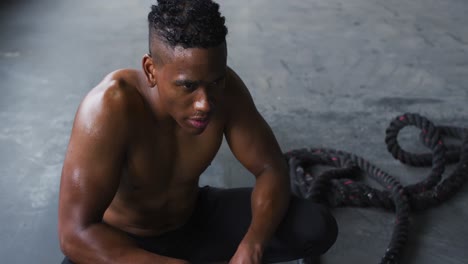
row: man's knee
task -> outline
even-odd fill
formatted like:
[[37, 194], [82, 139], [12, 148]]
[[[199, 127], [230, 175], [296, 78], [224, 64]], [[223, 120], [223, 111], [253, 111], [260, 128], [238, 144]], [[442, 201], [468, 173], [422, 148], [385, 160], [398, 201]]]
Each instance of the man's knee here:
[[317, 223], [318, 229], [316, 232], [311, 232], [307, 233], [308, 237], [306, 237], [306, 250], [309, 255], [319, 255], [323, 254], [328, 251], [337, 240], [338, 232], [338, 228], [337, 223], [334, 217], [328, 208], [322, 205], [318, 205], [319, 209], [318, 210], [319, 212], [316, 217], [313, 221]]
[[305, 255], [320, 255], [328, 251], [335, 242], [338, 234], [338, 227], [335, 219], [328, 208], [320, 204], [315, 203], [309, 200], [296, 200], [291, 205], [284, 223], [288, 228], [283, 229], [289, 231], [289, 234], [282, 234], [289, 237], [288, 241], [304, 249]]

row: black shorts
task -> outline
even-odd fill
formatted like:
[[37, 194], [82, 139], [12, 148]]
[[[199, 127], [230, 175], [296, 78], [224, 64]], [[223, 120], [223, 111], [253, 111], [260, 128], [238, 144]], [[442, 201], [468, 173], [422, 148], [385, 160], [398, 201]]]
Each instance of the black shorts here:
[[[136, 241], [141, 248], [157, 254], [187, 260], [193, 263], [201, 263], [221, 261], [228, 261], [234, 254], [249, 226], [251, 221], [251, 196], [252, 188], [221, 189], [206, 186], [200, 189], [196, 209], [188, 222], [182, 228], [154, 237], [139, 237], [131, 234], [127, 235]], [[338, 231], [336, 221], [327, 208], [314, 202], [293, 197], [286, 215], [264, 252], [263, 261], [267, 263], [290, 261], [308, 256], [318, 256], [326, 252], [336, 241]], [[72, 263], [66, 258], [62, 263]]]

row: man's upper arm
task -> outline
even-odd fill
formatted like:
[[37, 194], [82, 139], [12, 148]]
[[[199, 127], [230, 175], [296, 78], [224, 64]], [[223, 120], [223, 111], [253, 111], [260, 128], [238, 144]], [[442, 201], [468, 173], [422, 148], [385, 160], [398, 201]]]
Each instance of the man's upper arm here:
[[233, 153], [240, 162], [252, 173], [257, 176], [267, 168], [285, 169], [285, 164], [281, 150], [275, 138], [271, 129], [257, 110], [248, 89], [234, 71], [228, 68], [227, 96], [230, 97], [230, 103], [228, 109], [228, 114], [226, 127], [225, 131], [226, 139]]
[[122, 91], [115, 85], [103, 91], [96, 91], [86, 97], [81, 104], [76, 115], [62, 173], [59, 203], [59, 232], [76, 231], [94, 223], [100, 222], [104, 212], [112, 200], [118, 187], [120, 178], [120, 172], [125, 154], [125, 148], [127, 141], [127, 130], [126, 115], [127, 111], [125, 97]]

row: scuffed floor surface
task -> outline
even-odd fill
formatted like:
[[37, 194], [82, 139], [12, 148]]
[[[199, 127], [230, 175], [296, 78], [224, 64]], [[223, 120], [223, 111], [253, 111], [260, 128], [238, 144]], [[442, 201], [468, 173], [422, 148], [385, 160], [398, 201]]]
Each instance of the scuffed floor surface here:
[[[404, 112], [418, 112], [439, 125], [468, 126], [468, 2], [461, 0], [438, 1], [434, 0], [357, 0], [353, 1], [335, 0], [285, 1], [278, 0], [234, 1], [222, 0], [221, 4], [228, 26], [229, 65], [237, 71], [250, 89], [258, 108], [273, 129], [284, 151], [307, 146], [338, 148], [363, 156], [408, 183], [424, 178], [429, 170], [409, 168], [392, 159], [383, 142], [385, 129], [392, 118]], [[139, 68], [142, 55], [147, 51], [147, 29], [145, 20], [151, 1], [125, 1], [19, 0], [0, 2], [0, 210], [0, 254], [3, 263], [58, 263], [62, 258], [56, 233], [59, 177], [75, 111], [82, 97], [109, 72], [124, 67]], [[468, 243], [468, 186], [450, 201], [437, 208], [413, 215], [409, 242], [403, 263], [426, 264], [466, 264]], [[394, 218], [391, 213], [368, 209], [343, 208], [334, 210], [340, 226], [338, 242], [322, 259], [322, 263], [378, 263], [390, 238]], [[251, 186], [255, 180], [238, 163], [224, 143], [218, 156], [202, 177], [201, 184], [230, 187]], [[405, 147], [415, 150], [424, 150], [417, 142], [417, 133], [409, 128], [401, 137]]]

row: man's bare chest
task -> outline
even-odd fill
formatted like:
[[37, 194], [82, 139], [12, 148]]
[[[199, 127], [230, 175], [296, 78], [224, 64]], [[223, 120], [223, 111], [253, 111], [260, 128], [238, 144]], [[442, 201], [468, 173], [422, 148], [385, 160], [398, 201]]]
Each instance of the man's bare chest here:
[[123, 179], [130, 188], [143, 190], [148, 189], [156, 192], [159, 188], [163, 193], [165, 189], [172, 188], [180, 186], [197, 184], [200, 175], [209, 165], [218, 151], [222, 142], [223, 134], [223, 127], [215, 123], [206, 129], [201, 135], [193, 136], [182, 136], [161, 134], [149, 129], [148, 130], [142, 129], [134, 134], [128, 148], [125, 162], [123, 170], [125, 174]]

